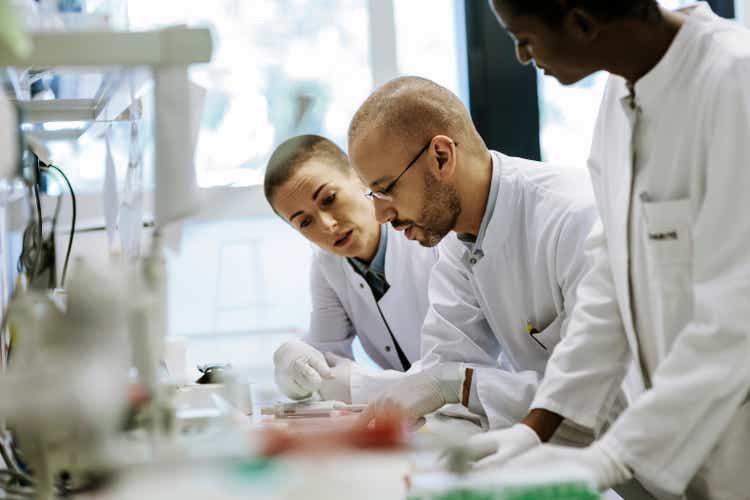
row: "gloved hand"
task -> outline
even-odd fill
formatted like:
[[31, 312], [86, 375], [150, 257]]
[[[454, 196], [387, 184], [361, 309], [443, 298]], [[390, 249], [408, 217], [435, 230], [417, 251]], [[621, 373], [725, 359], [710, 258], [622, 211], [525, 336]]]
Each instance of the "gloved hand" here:
[[278, 385], [284, 394], [290, 398], [297, 400], [304, 399], [310, 396], [321, 387], [323, 379], [331, 378], [331, 371], [323, 356], [319, 351], [303, 341], [295, 340], [282, 344], [274, 354], [275, 378]]
[[475, 435], [469, 439], [467, 444], [468, 454], [468, 460], [475, 462], [474, 469], [481, 469], [497, 467], [514, 458], [541, 444], [540, 438], [533, 429], [523, 423], [518, 423], [509, 428]]
[[475, 470], [480, 470], [499, 467], [516, 457], [541, 444], [538, 434], [530, 427], [524, 424], [517, 424], [509, 428], [496, 431], [485, 432], [471, 436], [466, 444], [444, 451], [438, 462], [440, 468], [458, 471], [451, 468], [458, 467], [463, 471], [466, 464]]
[[333, 353], [328, 352], [323, 355], [330, 368], [332, 378], [323, 380], [319, 390], [322, 399], [329, 401], [341, 401], [351, 405], [351, 373], [355, 364], [352, 360], [337, 355]]
[[405, 375], [402, 379], [383, 390], [377, 398], [366, 407], [358, 422], [362, 426], [380, 418], [388, 418], [398, 414], [405, 418], [408, 424], [412, 424], [425, 415], [435, 411], [447, 404], [459, 403], [461, 396], [465, 374], [465, 367], [460, 363], [443, 363], [412, 374]]
[[576, 466], [588, 472], [593, 485], [602, 491], [623, 483], [632, 478], [632, 473], [626, 465], [616, 457], [615, 453], [611, 451], [598, 441], [586, 448], [577, 448], [546, 444], [537, 447], [507, 462], [506, 467], [522, 469], [537, 468], [543, 466], [553, 469], [566, 464]]

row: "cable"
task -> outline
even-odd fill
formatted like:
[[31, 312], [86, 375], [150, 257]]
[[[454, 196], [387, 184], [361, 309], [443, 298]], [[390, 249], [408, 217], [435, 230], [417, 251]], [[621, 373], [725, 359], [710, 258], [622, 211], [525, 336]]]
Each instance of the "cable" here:
[[[43, 218], [41, 208], [40, 183], [43, 174], [52, 176], [51, 170], [55, 170], [59, 174], [55, 176], [56, 181], [62, 185], [61, 176], [70, 191], [73, 207], [73, 218], [72, 231], [74, 231], [77, 217], [77, 202], [71, 184], [63, 172], [53, 165], [47, 165], [36, 157], [37, 181], [32, 185], [37, 211], [37, 219], [41, 216], [41, 220], [34, 221], [28, 225], [23, 234], [23, 247], [18, 264], [18, 272], [26, 268], [31, 282], [45, 269], [48, 263], [45, 258], [51, 255], [50, 251], [54, 246], [54, 239], [62, 201], [61, 195], [56, 198], [54, 213], [51, 217]], [[64, 287], [72, 246], [73, 234], [70, 233], [65, 263], [60, 286]], [[49, 246], [44, 239], [44, 223], [51, 221]], [[49, 287], [58, 286], [53, 273], [50, 277]]]
[[72, 249], [72, 246], [74, 238], [75, 228], [77, 216], [77, 204], [75, 194], [71, 184], [69, 180], [62, 170], [54, 165], [50, 164], [45, 167], [55, 170], [64, 180], [69, 190], [72, 203], [72, 218], [68, 244], [61, 280], [61, 287], [64, 288], [68, 265]]
[[33, 281], [34, 275], [39, 270], [43, 253], [42, 247], [43, 243], [43, 229], [42, 227], [43, 223], [42, 218], [41, 203], [39, 193], [39, 185], [41, 177], [40, 172], [39, 159], [35, 154], [36, 161], [35, 165], [36, 177], [33, 187], [37, 210], [38, 238], [38, 243], [39, 247], [35, 261], [34, 269], [32, 272], [30, 281]]
[[34, 162], [33, 166], [34, 172], [34, 178], [32, 183], [29, 187], [30, 191], [29, 197], [33, 196], [36, 203], [36, 218], [28, 224], [23, 233], [23, 240], [22, 249], [17, 268], [19, 272], [26, 268], [30, 284], [41, 270], [44, 255], [43, 226], [43, 221], [39, 191], [41, 175], [38, 156], [34, 155]]

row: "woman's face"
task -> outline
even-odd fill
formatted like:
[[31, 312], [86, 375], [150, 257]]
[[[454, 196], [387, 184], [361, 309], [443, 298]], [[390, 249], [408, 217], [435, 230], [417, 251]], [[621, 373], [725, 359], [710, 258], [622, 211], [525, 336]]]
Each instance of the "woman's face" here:
[[338, 168], [323, 164], [319, 160], [312, 159], [299, 168], [292, 177], [279, 188], [273, 198], [272, 203], [276, 211], [288, 222], [304, 236], [324, 250], [345, 257], [356, 257], [369, 262], [374, 257], [379, 243], [380, 227], [376, 220], [373, 203], [364, 197], [365, 188], [352, 170], [344, 171]]

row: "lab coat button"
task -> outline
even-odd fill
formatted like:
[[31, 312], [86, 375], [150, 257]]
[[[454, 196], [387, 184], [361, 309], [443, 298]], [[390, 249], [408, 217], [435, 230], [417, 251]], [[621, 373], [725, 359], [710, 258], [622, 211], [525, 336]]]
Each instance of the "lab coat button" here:
[[364, 284], [362, 283], [360, 283], [360, 288], [364, 289]]
[[385, 346], [385, 350], [386, 352], [390, 352], [391, 350], [391, 346]]
[[471, 258], [470, 261], [471, 264], [475, 264], [477, 263], [477, 259], [475, 258]]

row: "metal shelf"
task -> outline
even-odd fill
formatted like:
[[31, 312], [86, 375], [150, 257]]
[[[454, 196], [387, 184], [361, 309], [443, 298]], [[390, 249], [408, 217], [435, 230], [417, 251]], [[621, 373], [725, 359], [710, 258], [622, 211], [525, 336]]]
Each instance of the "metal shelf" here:
[[174, 27], [155, 31], [131, 32], [102, 31], [98, 32], [64, 32], [38, 33], [31, 36], [33, 50], [24, 58], [10, 51], [0, 51], [0, 66], [44, 68], [54, 66], [97, 67], [108, 66], [185, 66], [196, 63], [205, 63], [210, 61], [212, 50], [212, 42], [209, 30], [205, 28]]
[[[0, 52], [0, 66], [16, 67], [21, 71], [9, 71], [15, 98], [25, 123], [66, 122], [105, 122], [127, 120], [131, 94], [122, 68], [186, 66], [187, 64], [209, 62], [212, 48], [210, 33], [207, 29], [184, 28], [180, 27], [150, 32], [104, 32], [40, 33], [32, 36], [33, 49], [27, 57], [22, 58], [10, 52]], [[89, 73], [102, 72], [102, 82], [93, 96], [44, 100], [25, 100], [20, 92], [20, 80], [32, 70], [45, 71], [51, 67], [58, 68], [54, 72], [78, 72], [87, 67]], [[129, 73], [134, 76], [136, 96], [141, 96], [150, 79], [149, 75], [142, 71]], [[72, 137], [72, 132], [52, 135]]]
[[[190, 103], [194, 101], [187, 71], [190, 64], [210, 62], [213, 46], [210, 31], [205, 28], [171, 27], [155, 31], [133, 32], [102, 31], [38, 33], [31, 36], [32, 49], [28, 53], [20, 55], [0, 45], [0, 67], [18, 68], [21, 75], [30, 71], [51, 71], [56, 74], [74, 70], [102, 75], [97, 89], [90, 94], [68, 98], [36, 101], [25, 99], [18, 91], [18, 82], [11, 82], [19, 106], [23, 112], [25, 122], [34, 124], [50, 122], [86, 122], [84, 129], [49, 131], [48, 138], [77, 139], [81, 134], [94, 132], [106, 122], [129, 119], [130, 108], [153, 81], [154, 111], [154, 156], [156, 193], [155, 198], [155, 219], [158, 227], [194, 212], [198, 204], [193, 165], [193, 149], [185, 146], [195, 143], [198, 118], [191, 115]], [[125, 73], [140, 75], [133, 80]], [[131, 70], [135, 68], [144, 68], [144, 72]], [[132, 99], [134, 87], [136, 100]]]

